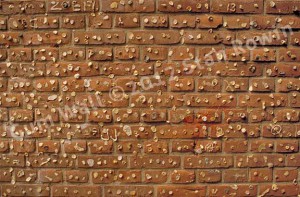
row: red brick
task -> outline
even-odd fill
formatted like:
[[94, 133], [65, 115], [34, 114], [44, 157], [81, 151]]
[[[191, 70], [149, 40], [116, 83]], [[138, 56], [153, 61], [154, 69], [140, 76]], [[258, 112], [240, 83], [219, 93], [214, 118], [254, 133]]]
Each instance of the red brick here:
[[255, 92], [273, 92], [275, 88], [275, 84], [273, 79], [259, 78], [253, 78], [250, 83], [249, 90]]
[[67, 153], [84, 153], [88, 150], [87, 149], [86, 141], [74, 140], [72, 141], [68, 141], [64, 142], [64, 151]]
[[224, 13], [249, 14], [258, 13], [258, 14], [263, 12], [263, 0], [252, 0], [245, 2], [242, 0], [226, 0], [222, 1], [213, 1], [211, 7], [211, 11], [215, 13]]
[[148, 62], [148, 61], [157, 60], [163, 60], [167, 59], [168, 53], [168, 48], [166, 47], [155, 47], [157, 46], [153, 47], [152, 46], [150, 47], [143, 47], [143, 56], [142, 56], [144, 60]]
[[272, 177], [273, 177], [272, 173], [272, 169], [261, 169], [258, 168], [254, 169], [250, 169], [249, 176], [249, 180], [252, 182], [268, 182], [272, 181]]
[[113, 197], [120, 196], [216, 196], [295, 196], [299, 195], [298, 177], [300, 162], [299, 146], [300, 126], [300, 88], [300, 70], [298, 49], [300, 42], [299, 2], [295, 0], [85, 0], [0, 0], [0, 186], [0, 196], [109, 196]]
[[149, 169], [155, 168], [153, 169], [160, 168], [178, 168], [176, 167], [180, 166], [180, 157], [178, 156], [156, 156], [152, 155], [154, 156], [134, 156], [130, 157], [130, 162], [131, 168], [151, 168]]
[[275, 29], [275, 28], [277, 24], [278, 18], [275, 16], [267, 15], [261, 16], [263, 15], [255, 15], [257, 16], [252, 16], [251, 19], [250, 24], [253, 28], [261, 30], [262, 29]]
[[267, 48], [262, 48], [264, 49], [258, 48], [260, 49], [254, 49], [252, 52], [252, 61], [265, 62], [271, 62], [276, 61], [276, 50]]
[[287, 43], [287, 38], [283, 33], [275, 31], [269, 31], [271, 32], [266, 31], [260, 32], [262, 31], [254, 32], [240, 31], [236, 33], [236, 40], [237, 44], [245, 44], [248, 46], [271, 46], [275, 46], [286, 45]]
[[198, 28], [217, 28], [221, 26], [222, 26], [223, 22], [223, 17], [219, 15], [214, 15], [204, 14], [206, 15], [201, 15], [197, 17], [196, 18], [196, 23], [197, 21], [196, 26]]
[[157, 190], [158, 195], [163, 197], [172, 195], [173, 196], [181, 196], [185, 195], [193, 197], [200, 196], [205, 196], [206, 190], [205, 186], [178, 186], [167, 185], [163, 186], [158, 186], [158, 192]]
[[34, 114], [33, 111], [24, 109], [12, 109], [10, 112], [10, 121], [15, 122], [29, 122], [33, 121]]
[[74, 44], [79, 45], [85, 45], [112, 44], [120, 44], [125, 43], [125, 33], [121, 31], [112, 31], [106, 32], [88, 31], [76, 31], [74, 34]]
[[277, 168], [279, 169], [275, 169], [274, 174], [274, 175], [276, 182], [288, 182], [297, 180], [298, 176], [298, 171], [296, 169], [292, 168]]
[[147, 31], [130, 31], [128, 34], [128, 43], [131, 44], [140, 44], [144, 45], [157, 44], [168, 45], [172, 44], [176, 44], [180, 42], [180, 37], [181, 37], [178, 31], [170, 30], [163, 31], [155, 30]]
[[193, 140], [175, 140], [177, 141], [173, 141], [172, 146], [172, 152], [194, 152], [194, 148], [195, 144]]
[[1, 169], [0, 172], [0, 177], [1, 181], [0, 182], [10, 182], [12, 178], [12, 172], [9, 171], [9, 169]]
[[170, 26], [173, 28], [195, 28], [196, 24], [196, 17], [191, 15], [174, 15], [176, 16], [171, 16], [170, 19]]
[[271, 124], [263, 126], [262, 131], [262, 136], [265, 137], [295, 137], [296, 135], [296, 129], [295, 125], [279, 124]]
[[284, 195], [289, 196], [297, 196], [298, 194], [298, 190], [299, 190], [297, 186], [293, 184], [261, 184], [259, 189], [260, 189], [259, 195], [260, 193], [260, 195], [264, 194], [266, 196], [280, 196]]
[[232, 185], [228, 184], [224, 185], [210, 185], [208, 188], [208, 195], [213, 197], [230, 195], [245, 196], [253, 196], [251, 197], [257, 196], [258, 189], [257, 185], [251, 184], [237, 184], [236, 187], [232, 187]]
[[[46, 12], [46, 7], [45, 2], [40, 0], [31, 2], [29, 4], [27, 1], [20, 0], [11, 2], [10, 1], [4, 2], [1, 4], [2, 6], [1, 12], [0, 13], [6, 15], [12, 15], [25, 13], [26, 14], [42, 14]], [[25, 7], [27, 7], [27, 9], [22, 9]]]
[[226, 94], [219, 94], [215, 95], [211, 94], [204, 94], [200, 95], [192, 94], [188, 94], [184, 96], [186, 105], [188, 106], [197, 107], [208, 107], [206, 106], [215, 107], [231, 107], [236, 106], [236, 98], [234, 95]]
[[141, 21], [144, 27], [149, 28], [157, 28], [168, 27], [168, 25], [169, 21], [167, 16], [161, 15], [148, 15], [143, 17], [142, 16]]
[[233, 166], [233, 157], [229, 156], [185, 156], [184, 159], [184, 168], [188, 168], [186, 169], [193, 168], [191, 169], [198, 168], [205, 168], [203, 169], [210, 168], [228, 168]]
[[93, 29], [111, 28], [112, 26], [112, 17], [113, 16], [102, 13], [94, 14], [94, 13], [90, 15], [88, 21], [89, 19], [89, 27]]
[[145, 153], [150, 154], [167, 154], [169, 152], [168, 149], [168, 145], [166, 141], [161, 141], [157, 142], [153, 141], [146, 141], [143, 143], [144, 151]]
[[227, 123], [242, 122], [242, 123], [247, 121], [248, 115], [247, 111], [243, 109], [225, 109], [227, 110], [223, 110], [224, 118], [224, 119]]
[[85, 50], [84, 48], [76, 47], [64, 47], [60, 48], [60, 59], [66, 61], [81, 61], [85, 60], [86, 56]]
[[198, 182], [201, 183], [213, 183], [220, 182], [221, 180], [221, 178], [222, 174], [220, 170], [200, 170], [199, 173], [199, 177], [198, 175], [199, 179]]
[[298, 141], [294, 140], [279, 140], [277, 141], [276, 142], [276, 150], [274, 151], [281, 153], [287, 153], [294, 152], [298, 152], [299, 148]]
[[249, 107], [262, 107], [281, 106], [285, 106], [287, 105], [286, 100], [287, 102], [287, 95], [281, 94], [252, 94], [251, 96], [249, 95], [241, 95], [239, 98], [239, 106], [243, 106], [247, 105]]
[[104, 195], [110, 197], [112, 197], [118, 195], [128, 194], [140, 196], [153, 196], [154, 192], [154, 190], [153, 186], [143, 186], [137, 185], [139, 186], [129, 185], [125, 185], [123, 186], [105, 186], [104, 189]]
[[163, 0], [159, 0], [158, 3], [158, 11], [165, 12], [199, 12], [203, 13], [205, 12], [209, 12], [210, 8], [209, 1], [207, 0], [194, 0], [196, 1], [190, 0], [179, 0], [173, 1]]
[[[42, 32], [26, 32], [23, 34], [24, 44], [25, 45], [45, 45], [49, 44], [56, 45], [66, 44], [70, 43], [71, 34], [67, 31], [58, 31], [54, 30], [56, 31]], [[1, 39], [0, 42], [1, 44]]]
[[215, 138], [225, 137], [226, 138], [242, 138], [246, 136], [249, 137], [258, 137], [260, 133], [261, 127], [260, 129], [260, 125], [250, 124], [252, 125], [242, 124], [237, 124], [233, 125], [229, 124], [221, 124], [217, 125], [212, 125], [210, 128], [210, 135], [208, 136]]
[[229, 183], [240, 183], [247, 182], [248, 178], [248, 171], [244, 169], [227, 169], [223, 171], [224, 177], [224, 182]]
[[28, 62], [33, 60], [32, 51], [31, 49], [25, 48], [14, 48], [10, 50], [8, 54], [9, 60], [13, 62]]
[[[223, 26], [228, 29], [249, 29], [250, 23], [250, 18], [246, 16], [226, 16], [228, 17], [224, 17], [224, 21]], [[232, 5], [231, 3], [230, 6], [228, 8], [230, 11]]]
[[266, 13], [271, 14], [289, 14], [294, 13], [292, 12], [299, 10], [296, 8], [300, 6], [300, 5], [298, 1], [292, 0], [285, 1], [281, 0], [267, 0], [265, 6], [266, 4]]
[[250, 148], [251, 152], [259, 152], [257, 153], [262, 152], [262, 153], [273, 152], [274, 150], [274, 141], [272, 140], [253, 140], [255, 141], [251, 141]]
[[86, 54], [87, 52], [87, 56], [89, 60], [98, 61], [105, 61], [112, 60], [113, 56], [113, 53], [112, 48], [108, 47], [102, 48], [88, 48]]
[[[1, 195], [6, 196], [12, 195], [13, 196], [21, 196], [25, 194], [29, 196], [49, 196], [50, 194], [50, 187], [45, 185], [39, 184], [27, 184], [15, 185], [9, 184], [11, 185], [2, 185], [2, 190]], [[22, 189], [19, 189], [20, 188]]]
[[130, 2], [132, 3], [126, 3], [118, 2], [111, 0], [104, 0], [100, 3], [102, 3], [102, 11], [107, 12], [153, 12], [155, 9], [155, 4], [154, 0], [142, 1], [134, 0]]
[[[14, 173], [14, 178], [16, 182], [21, 182], [25, 183], [23, 182], [31, 183], [36, 181], [38, 176], [37, 172], [36, 170], [24, 169], [16, 169]], [[7, 173], [7, 175], [11, 175], [11, 173]]]
[[41, 181], [43, 183], [57, 183], [62, 182], [63, 178], [62, 175], [62, 171], [60, 170], [56, 170], [48, 169], [46, 170], [41, 170], [39, 173], [39, 181]]
[[112, 112], [107, 110], [103, 110], [105, 109], [101, 110], [96, 110], [90, 111], [90, 114], [88, 116], [88, 121], [91, 122], [111, 122], [112, 120]]
[[274, 77], [284, 77], [282, 76], [291, 77], [296, 77], [300, 76], [300, 71], [296, 63], [277, 63], [275, 64], [271, 64], [267, 65], [266, 70], [267, 76]]
[[78, 167], [81, 168], [120, 168], [125, 167], [128, 165], [127, 161], [127, 157], [121, 156], [91, 156], [83, 155], [78, 157]]
[[70, 183], [84, 183], [88, 182], [89, 178], [88, 177], [88, 173], [84, 171], [76, 170], [67, 170], [65, 173], [66, 181]]
[[224, 31], [212, 31], [210, 30], [206, 31], [202, 30], [200, 31], [188, 31], [184, 32], [184, 37], [183, 35], [184, 43], [187, 44], [196, 44], [200, 45], [209, 44], [221, 44], [219, 43], [227, 44], [231, 44], [235, 39], [235, 34], [234, 32]]
[[280, 49], [279, 52], [279, 61], [286, 62], [299, 62], [300, 60], [300, 52], [299, 54], [298, 49], [294, 48], [289, 48], [287, 49]]
[[53, 194], [51, 194], [55, 197], [64, 196], [76, 195], [74, 196], [91, 196], [100, 197], [101, 195], [101, 188], [97, 186], [83, 186], [65, 185], [55, 185], [51, 187], [51, 189], [53, 192]]
[[232, 61], [240, 61], [245, 62], [250, 60], [250, 51], [248, 49], [240, 48], [232, 47], [234, 48], [226, 48], [225, 50], [226, 56], [224, 58], [225, 60]]
[[60, 150], [60, 145], [59, 141], [54, 141], [46, 140], [42, 140], [44, 141], [39, 141], [38, 146], [37, 144], [38, 152], [47, 153], [58, 153]]
[[205, 77], [198, 79], [198, 84], [197, 82], [198, 86], [198, 91], [203, 92], [216, 92], [221, 91], [222, 87], [222, 84], [219, 78], [212, 77], [204, 78]]
[[61, 22], [61, 26], [62, 28], [71, 29], [81, 29], [85, 27], [86, 25], [86, 20], [84, 16], [82, 15], [66, 15], [62, 17]]
[[169, 116], [169, 121], [172, 123], [181, 123], [185, 122], [192, 123], [194, 120], [194, 116], [193, 112], [189, 110], [179, 109], [177, 110], [171, 110], [169, 113], [168, 118]]
[[15, 140], [14, 142], [13, 140], [12, 147], [13, 151], [17, 153], [31, 153], [35, 151], [35, 143], [36, 142], [27, 140], [25, 141], [19, 141]]
[[80, 0], [72, 3], [61, 0], [55, 0], [47, 3], [48, 5], [48, 12], [53, 13], [60, 13], [85, 12], [94, 12], [99, 10], [99, 4], [97, 1], [93, 0], [90, 1], [86, 0]]
[[198, 140], [200, 141], [195, 141], [195, 146], [194, 150], [195, 154], [210, 153], [217, 153], [222, 151], [222, 143], [219, 141], [203, 140]]
[[167, 171], [161, 170], [146, 170], [144, 171], [145, 183], [159, 183], [157, 184], [161, 183], [165, 183], [167, 180], [168, 176]]
[[284, 166], [285, 164], [285, 159], [284, 155], [278, 155], [264, 154], [264, 156], [262, 156], [259, 154], [252, 155], [254, 154], [246, 156], [237, 156], [235, 159], [236, 168], [237, 167], [245, 168], [248, 167], [257, 167], [261, 168], [266, 167], [270, 167], [268, 168], [275, 167]]
[[117, 27], [128, 28], [132, 28], [139, 27], [140, 25], [140, 19], [139, 15], [134, 13], [129, 13], [131, 14], [116, 14], [115, 17], [115, 26]]
[[119, 60], [130, 60], [139, 59], [139, 48], [131, 46], [127, 46], [123, 47], [120, 47], [116, 48], [115, 53], [115, 58]]
[[247, 152], [248, 150], [248, 143], [247, 141], [237, 140], [239, 141], [235, 140], [229, 140], [225, 142], [224, 145], [223, 151], [229, 153], [240, 153]]

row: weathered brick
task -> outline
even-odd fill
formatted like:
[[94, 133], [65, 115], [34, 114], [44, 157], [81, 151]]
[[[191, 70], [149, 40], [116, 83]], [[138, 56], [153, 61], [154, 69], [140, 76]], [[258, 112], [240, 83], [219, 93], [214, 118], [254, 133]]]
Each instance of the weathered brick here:
[[135, 0], [134, 0], [129, 3], [128, 1], [127, 3], [120, 1], [108, 0], [104, 0], [100, 3], [102, 3], [102, 11], [107, 12], [154, 12], [155, 8], [155, 4], [154, 0], [143, 1]]
[[244, 169], [227, 169], [223, 171], [224, 177], [224, 182], [229, 183], [240, 183], [247, 182], [248, 178], [248, 171]]
[[298, 1], [292, 0], [285, 1], [281, 0], [266, 0], [266, 13], [269, 14], [291, 14], [298, 11], [298, 8], [300, 5]]
[[56, 170], [49, 169], [45, 170], [41, 170], [39, 173], [39, 180], [43, 183], [57, 183], [62, 182], [63, 178], [62, 175], [62, 171], [60, 170]]
[[258, 189], [257, 185], [251, 184], [237, 184], [233, 189], [232, 185], [228, 184], [224, 185], [217, 184], [219, 185], [210, 185], [208, 188], [208, 195], [211, 196], [217, 197], [218, 196], [234, 195], [241, 196], [253, 196], [251, 197], [257, 196]]
[[51, 194], [55, 197], [64, 196], [85, 196], [91, 196], [100, 197], [102, 189], [100, 187], [96, 186], [83, 186], [65, 185], [55, 185], [51, 187], [51, 189], [53, 192], [53, 194]]
[[82, 61], [86, 59], [86, 57], [85, 48], [79, 47], [61, 47], [60, 50], [60, 59], [66, 61]]
[[253, 168], [255, 169], [250, 169], [249, 176], [249, 180], [252, 182], [268, 182], [272, 181], [272, 169], [265, 169]]
[[221, 180], [221, 178], [222, 174], [220, 170], [213, 170], [209, 169], [211, 170], [200, 170], [199, 173], [199, 177], [198, 175], [199, 179], [198, 182], [201, 183], [213, 183], [220, 182]]
[[205, 168], [203, 169], [210, 168], [228, 168], [233, 166], [233, 158], [230, 156], [185, 156], [184, 159], [184, 168], [188, 168], [186, 169], [193, 168]]
[[11, 196], [9, 195], [16, 196], [21, 196], [25, 194], [29, 196], [41, 196], [45, 197], [50, 195], [50, 187], [45, 185], [37, 184], [28, 184], [14, 185], [10, 184], [12, 185], [2, 185], [2, 190], [1, 195], [6, 196]]
[[205, 13], [210, 11], [210, 7], [209, 2], [208, 0], [194, 0], [196, 1], [188, 0], [189, 1], [183, 0], [170, 1], [166, 0], [159, 0], [158, 3], [158, 11], [165, 12], [198, 12]]
[[217, 28], [221, 26], [222, 26], [223, 22], [223, 17], [219, 15], [215, 15], [205, 14], [206, 15], [201, 15], [197, 17], [196, 18], [196, 27], [199, 28]]
[[[71, 36], [70, 32], [66, 31], [58, 31], [54, 30], [56, 31], [44, 32], [24, 32], [23, 36], [24, 44], [25, 45], [34, 45], [32, 46], [41, 45], [48, 45], [46, 44], [59, 45], [66, 44], [70, 43], [71, 37]], [[0, 42], [1, 44], [1, 39]]]
[[62, 17], [61, 22], [61, 26], [62, 28], [71, 29], [81, 29], [85, 27], [86, 25], [86, 20], [84, 16], [82, 15], [66, 15]]
[[33, 1], [27, 2], [29, 1], [20, 0], [16, 0], [18, 1], [8, 1], [2, 2], [1, 7], [0, 13], [6, 15], [13, 15], [26, 13], [24, 14], [42, 14], [46, 12], [46, 7], [45, 2], [41, 0]]
[[47, 2], [48, 6], [48, 12], [53, 13], [71, 13], [76, 12], [94, 12], [99, 10], [99, 5], [98, 1], [92, 0], [84, 0], [70, 1], [58, 0], [55, 0]]
[[265, 48], [261, 49], [260, 48], [258, 49], [254, 49], [252, 52], [252, 61], [265, 62], [269, 62], [276, 61], [276, 50], [274, 49]]
[[190, 185], [184, 186], [166, 185], [164, 186], [158, 186], [158, 189], [157, 194], [160, 196], [164, 197], [172, 195], [178, 196], [182, 196], [185, 195], [193, 197], [200, 196], [205, 196], [206, 191], [206, 187], [204, 186], [188, 186]]
[[65, 172], [66, 180], [67, 182], [72, 183], [84, 183], [88, 182], [89, 178], [88, 177], [88, 173], [84, 171], [76, 170], [68, 170]]
[[274, 176], [277, 182], [288, 182], [292, 181], [297, 180], [298, 176], [298, 173], [296, 169], [292, 168], [277, 168], [279, 169], [275, 169], [274, 174]]
[[147, 31], [130, 31], [128, 34], [128, 43], [131, 44], [140, 44], [144, 45], [155, 44], [160, 44], [165, 45], [176, 44], [180, 42], [180, 39], [181, 37], [178, 31], [170, 30], [163, 31], [155, 30], [149, 31], [151, 30]]
[[226, 16], [228, 17], [224, 17], [224, 19], [223, 26], [228, 29], [249, 29], [250, 23], [250, 18], [246, 16]]
[[259, 15], [255, 16], [252, 16], [251, 19], [250, 24], [253, 28], [261, 30], [262, 29], [275, 29], [279, 18], [275, 17], [277, 16], [265, 15]]
[[125, 33], [121, 31], [113, 31], [105, 32], [87, 31], [76, 31], [74, 34], [74, 44], [79, 45], [89, 45], [108, 44], [121, 44], [125, 43]]
[[0, 186], [0, 196], [92, 196], [142, 196], [202, 196], [299, 196], [298, 178], [300, 162], [299, 146], [300, 128], [300, 79], [299, 51], [300, 37], [299, 1], [294, 0], [93, 0], [0, 0]]
[[105, 14], [101, 13], [97, 13], [99, 14], [92, 14], [90, 15], [88, 21], [89, 19], [89, 27], [93, 29], [111, 28], [112, 26], [112, 16], [110, 15]]
[[251, 0], [246, 2], [242, 0], [225, 0], [223, 1], [212, 1], [211, 10], [212, 12], [217, 13], [226, 13], [247, 14], [251, 14], [255, 13], [259, 14], [263, 12], [263, 0]]
[[235, 39], [235, 34], [234, 32], [226, 31], [218, 31], [204, 30], [201, 30], [197, 31], [185, 31], [183, 37], [184, 43], [187, 44], [196, 44], [200, 45], [209, 44], [221, 44], [219, 43], [227, 44], [231, 44]]
[[115, 17], [115, 25], [116, 27], [125, 28], [132, 28], [139, 27], [140, 25], [140, 17], [139, 15], [134, 13], [129, 13], [131, 14], [116, 14]]
[[[156, 28], [167, 27], [169, 26], [168, 22], [169, 23], [168, 17], [163, 15], [148, 15], [141, 18], [141, 21], [144, 27], [149, 28]], [[173, 27], [172, 24], [171, 27]]]

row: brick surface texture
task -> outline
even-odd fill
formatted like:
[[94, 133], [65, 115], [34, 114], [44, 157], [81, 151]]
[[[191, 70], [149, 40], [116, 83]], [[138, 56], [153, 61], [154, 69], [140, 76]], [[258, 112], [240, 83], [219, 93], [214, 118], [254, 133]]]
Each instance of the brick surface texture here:
[[299, 196], [299, 178], [300, 157], [299, 148], [300, 126], [299, 120], [300, 96], [300, 0], [0, 0], [0, 196], [19, 196], [124, 197], [128, 196], [145, 197], [190, 197]]

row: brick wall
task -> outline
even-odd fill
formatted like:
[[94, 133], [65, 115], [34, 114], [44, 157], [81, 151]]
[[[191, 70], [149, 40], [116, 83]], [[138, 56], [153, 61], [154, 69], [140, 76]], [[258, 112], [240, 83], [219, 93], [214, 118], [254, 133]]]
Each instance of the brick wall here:
[[213, 196], [298, 196], [298, 187], [300, 159], [298, 138], [300, 134], [299, 114], [300, 100], [300, 48], [300, 0], [28, 0], [1, 0], [0, 5], [0, 186], [1, 196], [139, 196], [172, 196], [176, 197]]

